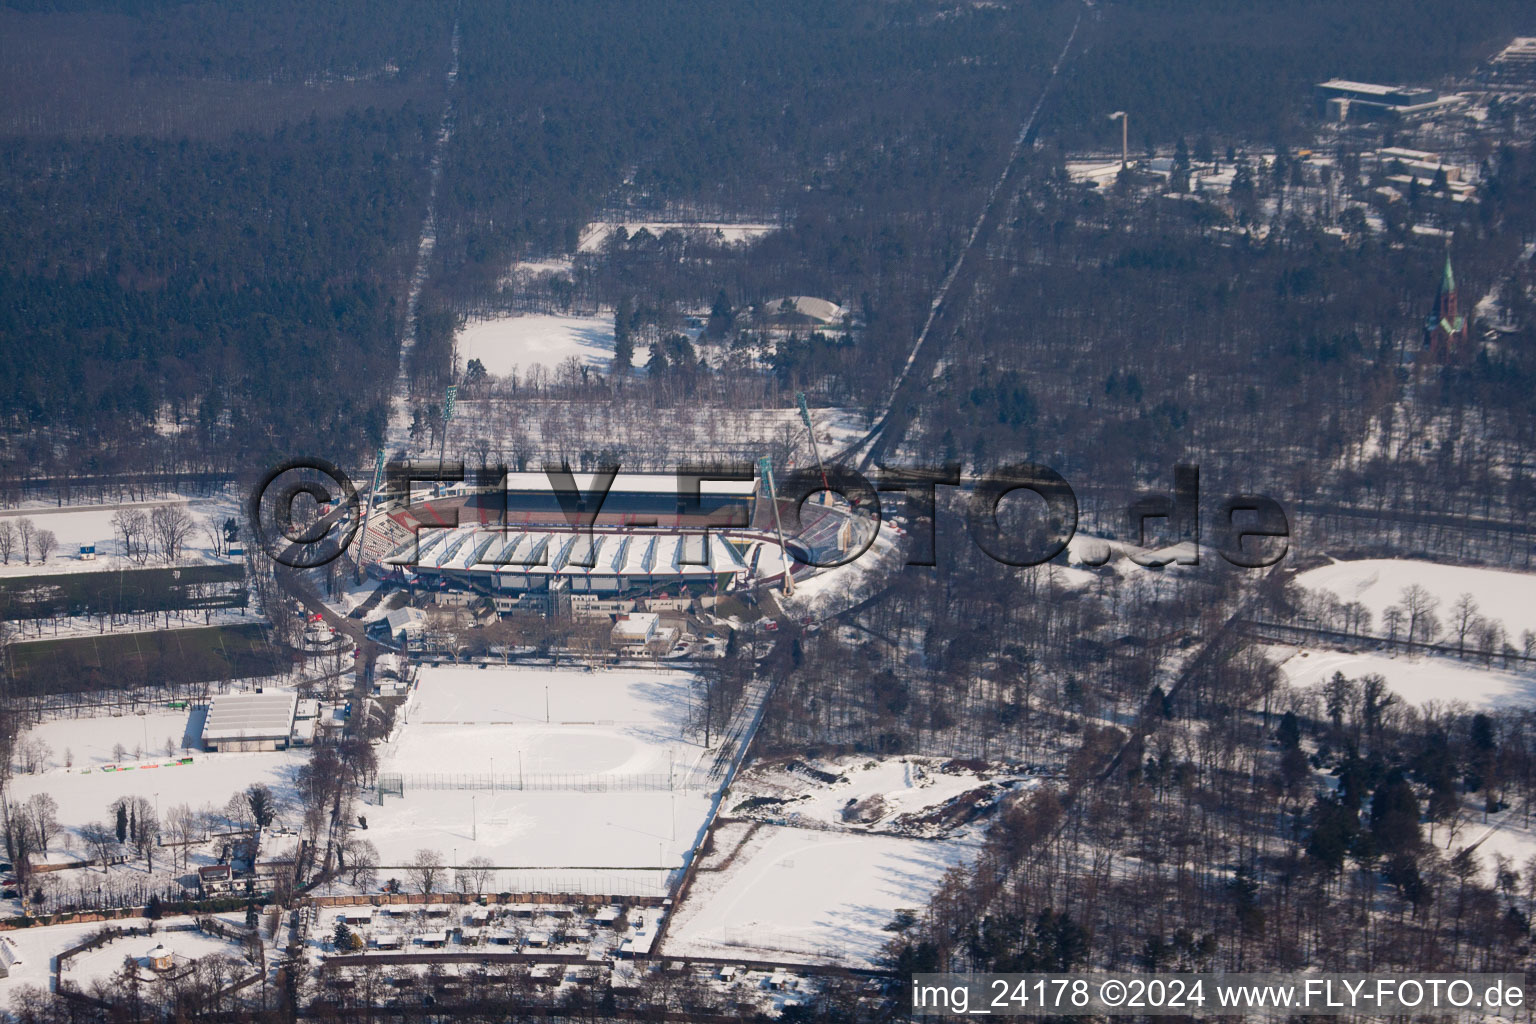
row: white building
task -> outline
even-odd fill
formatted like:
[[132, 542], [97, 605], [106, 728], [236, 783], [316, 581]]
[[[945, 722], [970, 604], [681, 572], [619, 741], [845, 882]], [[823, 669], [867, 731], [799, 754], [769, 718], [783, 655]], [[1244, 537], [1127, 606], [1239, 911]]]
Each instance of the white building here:
[[228, 694], [214, 698], [209, 707], [202, 734], [204, 749], [211, 751], [267, 751], [287, 749], [295, 720], [296, 695], [292, 693]]
[[619, 616], [611, 632], [611, 642], [615, 647], [626, 648], [643, 648], [657, 640], [660, 628], [660, 619], [657, 613], [635, 612]]

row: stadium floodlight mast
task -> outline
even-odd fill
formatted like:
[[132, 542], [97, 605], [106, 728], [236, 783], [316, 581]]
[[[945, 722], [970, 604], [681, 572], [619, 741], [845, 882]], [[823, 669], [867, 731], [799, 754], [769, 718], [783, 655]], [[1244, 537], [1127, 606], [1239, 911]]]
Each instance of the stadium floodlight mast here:
[[798, 391], [796, 398], [801, 417], [807, 430], [813, 454], [816, 460], [824, 488], [829, 491], [831, 490], [824, 464], [819, 449], [805, 394]]
[[446, 437], [450, 421], [455, 409], [458, 385], [454, 384], [446, 387], [445, 399], [442, 414], [442, 433], [440, 439], [439, 463], [443, 462], [445, 455]]
[[386, 460], [385, 450], [381, 447], [377, 452], [372, 483], [363, 513], [363, 521], [359, 537], [356, 564], [356, 582], [360, 584], [364, 576], [364, 550], [371, 522], [372, 512], [377, 500], [385, 468]]
[[780, 552], [781, 563], [783, 567], [783, 594], [790, 597], [793, 593], [793, 582], [789, 555], [783, 532], [781, 519], [772, 472], [771, 457], [763, 456], [758, 461], [759, 471], [768, 490], [770, 502], [773, 512]]

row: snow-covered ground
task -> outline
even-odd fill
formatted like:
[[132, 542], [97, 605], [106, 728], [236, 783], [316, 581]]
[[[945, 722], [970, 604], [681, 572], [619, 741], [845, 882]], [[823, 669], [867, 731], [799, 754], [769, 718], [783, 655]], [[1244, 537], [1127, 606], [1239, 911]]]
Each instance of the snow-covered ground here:
[[499, 283], [501, 287], [513, 286], [521, 282], [533, 279], [546, 274], [569, 275], [574, 272], [574, 261], [568, 257], [550, 257], [552, 258], [522, 260], [516, 261], [510, 266], [507, 274]]
[[715, 834], [715, 852], [706, 860], [681, 906], [662, 946], [665, 954], [781, 958], [785, 956], [858, 965], [875, 964], [894, 933], [884, 930], [899, 909], [922, 910], [946, 872], [975, 853], [973, 843], [956, 840], [932, 841], [873, 835], [859, 835], [760, 825], [724, 870], [711, 870], [730, 856], [751, 827], [739, 822], [723, 826]]
[[164, 745], [170, 740], [178, 757], [185, 753], [184, 747], [196, 748], [199, 737], [187, 735], [191, 719], [187, 710], [160, 710], [141, 715], [135, 714], [89, 718], [71, 718], [46, 721], [27, 730], [25, 737], [46, 743], [52, 752], [48, 760], [50, 768], [65, 768], [66, 752], [70, 755], [74, 772], [118, 761], [113, 752], [115, 746], [121, 744], [127, 753], [123, 763], [132, 763], [136, 750], [149, 760], [163, 760], [168, 756]]
[[50, 862], [87, 860], [94, 856], [79, 835], [78, 828], [92, 821], [111, 822], [110, 805], [123, 796], [141, 796], [158, 805], [162, 818], [173, 805], [185, 804], [196, 810], [210, 805], [221, 809], [233, 795], [258, 782], [268, 785], [284, 806], [280, 808], [279, 821], [297, 822], [297, 814], [288, 807], [294, 797], [293, 775], [307, 759], [308, 751], [284, 751], [265, 753], [194, 753], [192, 764], [166, 764], [167, 759], [138, 761], [110, 773], [94, 769], [59, 769], [34, 775], [17, 775], [11, 782], [10, 800], [23, 802], [35, 793], [49, 793], [59, 804], [58, 816], [67, 829], [50, 848]]
[[1381, 632], [1382, 614], [1387, 607], [1401, 603], [1403, 589], [1417, 583], [1439, 598], [1438, 616], [1447, 624], [1452, 605], [1462, 593], [1470, 593], [1477, 602], [1481, 616], [1503, 622], [1507, 637], [1516, 644], [1523, 630], [1536, 630], [1536, 575], [1497, 569], [1451, 565], [1402, 559], [1339, 561], [1300, 574], [1295, 581], [1303, 588], [1333, 592], [1343, 602], [1360, 602], [1372, 612], [1376, 632]]
[[437, 850], [448, 865], [462, 864], [476, 856], [487, 857], [497, 869], [491, 888], [495, 891], [563, 891], [621, 895], [663, 895], [671, 872], [682, 864], [709, 810], [709, 792], [598, 792], [487, 790], [425, 790], [406, 787], [403, 798], [387, 797], [382, 805], [359, 808], [370, 824], [363, 836], [379, 849], [383, 877], [400, 877], [419, 849]]
[[1373, 672], [1384, 676], [1390, 689], [1409, 704], [1461, 702], [1473, 708], [1491, 708], [1536, 703], [1536, 674], [1484, 669], [1473, 663], [1444, 657], [1354, 653], [1272, 646], [1268, 651], [1292, 685], [1303, 687], [1319, 686], [1339, 671], [1352, 680]]
[[[797, 408], [740, 408], [686, 404], [670, 407], [655, 407], [633, 390], [619, 393], [600, 403], [586, 403], [578, 409], [570, 402], [545, 399], [527, 399], [518, 406], [518, 426], [533, 449], [559, 446], [573, 429], [585, 438], [600, 439], [625, 455], [622, 460], [625, 470], [675, 473], [682, 451], [718, 451], [723, 443], [738, 451], [771, 451], [789, 442], [788, 468], [812, 469], [816, 463]], [[450, 428], [449, 450], [461, 440], [505, 434], [504, 402], [461, 398]], [[823, 458], [850, 443], [866, 429], [862, 414], [845, 408], [811, 409]], [[635, 365], [642, 365], [647, 357], [637, 344]], [[428, 451], [423, 443], [410, 442], [421, 451]], [[888, 494], [884, 500], [894, 508], [894, 500]]]
[[[22, 959], [10, 968], [9, 977], [0, 978], [0, 1005], [6, 1004], [17, 989], [23, 986], [36, 986], [46, 990], [51, 988], [51, 960], [59, 953], [85, 940], [108, 924], [121, 928], [144, 927], [149, 923], [144, 919], [127, 918], [110, 922], [97, 922], [17, 929], [0, 933], [13, 944]], [[123, 956], [128, 952], [140, 952], [135, 945], [130, 949], [128, 943], [135, 941], [124, 939], [105, 948], [118, 947], [116, 966], [121, 966]], [[149, 941], [143, 945], [146, 950], [155, 943]]]
[[724, 244], [748, 242], [779, 229], [777, 224], [765, 223], [741, 223], [674, 221], [643, 221], [629, 222], [599, 221], [588, 225], [580, 235], [579, 252], [599, 252], [610, 235], [621, 225], [630, 237], [643, 228], [659, 238], [669, 230], [675, 229], [686, 234], [704, 234]]
[[[172, 953], [179, 966], [183, 959], [198, 960], [213, 956], [221, 956], [243, 961], [242, 973], [253, 972], [256, 968], [245, 961], [244, 951], [239, 944], [211, 933], [202, 932], [191, 927], [191, 918], [173, 918], [160, 921], [154, 935], [125, 936], [71, 958], [64, 973], [64, 979], [87, 992], [95, 982], [109, 982], [123, 969], [125, 958], [132, 957], [144, 967], [140, 977], [148, 977], [147, 953], [161, 943]], [[117, 926], [120, 922], [107, 922]]]
[[[1529, 871], [1536, 866], [1536, 830], [1525, 827], [1525, 818], [1519, 809], [1510, 809], [1488, 816], [1485, 823], [1482, 815], [1472, 816], [1466, 826], [1459, 831], [1451, 843], [1452, 854], [1468, 847], [1472, 848], [1487, 884], [1498, 885], [1498, 860], [1503, 857], [1508, 868], [1520, 873], [1522, 884], [1529, 876]], [[1444, 850], [1448, 840], [1442, 826], [1436, 833], [1439, 847]]]
[[[183, 803], [197, 811], [209, 805], [222, 808], [232, 795], [255, 783], [266, 783], [279, 798], [279, 823], [297, 816], [286, 806], [292, 799], [294, 774], [309, 755], [305, 750], [258, 753], [208, 753], [195, 749], [201, 732], [203, 709], [194, 708], [188, 711], [158, 711], [144, 715], [50, 720], [28, 729], [20, 742], [42, 741], [49, 749], [45, 772], [13, 775], [9, 797], [18, 803], [38, 793], [49, 793], [58, 804], [58, 817], [66, 830], [49, 849], [50, 862], [86, 860], [93, 855], [79, 835], [80, 827], [92, 821], [111, 821], [109, 806], [123, 796], [142, 796], [157, 805], [163, 818], [171, 807]], [[120, 761], [113, 756], [113, 748], [121, 743], [127, 755]], [[168, 738], [176, 749], [169, 758], [164, 751]], [[194, 758], [190, 764], [176, 763], [185, 755]], [[63, 764], [68, 750], [73, 766]]]
[[[614, 343], [613, 317], [599, 317], [551, 314], [528, 314], [470, 321], [456, 337], [456, 361], [461, 366], [477, 358], [492, 376], [505, 376], [515, 372], [522, 374], [538, 363], [551, 373], [568, 358], [575, 357], [584, 365], [606, 369], [612, 360]], [[637, 363], [644, 362], [637, 354]]]
[[338, 599], [325, 601], [327, 606], [340, 615], [345, 616], [370, 599], [380, 585], [380, 581], [367, 576], [360, 584], [351, 574], [344, 574], [342, 578], [342, 590]]
[[[679, 867], [702, 827], [713, 794], [705, 786], [706, 750], [684, 733], [694, 676], [688, 672], [638, 669], [581, 670], [509, 666], [423, 668], [397, 734], [381, 752], [381, 774], [403, 776], [403, 796], [386, 795], [381, 805], [367, 808], [367, 837], [379, 848], [382, 864], [404, 866], [418, 849], [435, 849], [455, 864], [477, 855], [488, 857], [499, 869], [496, 890], [577, 891], [620, 894], [664, 893], [669, 870]], [[428, 783], [481, 787], [433, 789]]]
[[496, 774], [507, 779], [517, 773], [622, 774], [684, 772], [702, 754], [701, 744], [683, 736], [695, 677], [691, 673], [629, 668], [596, 670], [487, 665], [424, 667], [404, 713], [405, 726], [381, 755], [381, 771], [404, 773], [447, 772]]
[[[755, 766], [740, 774], [733, 785], [725, 805], [735, 814], [748, 813], [810, 821], [845, 828], [906, 831], [915, 834], [940, 834], [948, 822], [967, 817], [973, 803], [989, 803], [1009, 786], [1020, 784], [1021, 776], [935, 758], [910, 757], [892, 758], [847, 757], [829, 761], [794, 761]], [[965, 807], [950, 808], [954, 816], [942, 812], [946, 805], [967, 794], [975, 794]], [[811, 775], [813, 771], [836, 777], [827, 783]]]

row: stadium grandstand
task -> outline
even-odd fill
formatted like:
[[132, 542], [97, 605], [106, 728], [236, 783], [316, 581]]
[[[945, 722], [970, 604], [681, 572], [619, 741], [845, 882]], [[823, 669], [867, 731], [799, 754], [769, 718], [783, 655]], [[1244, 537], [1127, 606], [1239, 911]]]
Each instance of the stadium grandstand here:
[[410, 503], [398, 502], [376, 510], [361, 558], [372, 576], [427, 586], [468, 589], [491, 597], [528, 595], [547, 607], [547, 598], [587, 593], [602, 596], [717, 593], [778, 582], [787, 568], [798, 575], [812, 571], [808, 563], [831, 561], [850, 544], [853, 533], [847, 516], [830, 507], [807, 502], [797, 520], [781, 501], [781, 517], [800, 526], [795, 537], [787, 539], [788, 559], [776, 539], [772, 509], [755, 481], [702, 480], [697, 496], [680, 496], [675, 474], [620, 474], [600, 503], [591, 494], [594, 474], [573, 474], [580, 496], [566, 510], [544, 473], [512, 473], [501, 488], [459, 491]]

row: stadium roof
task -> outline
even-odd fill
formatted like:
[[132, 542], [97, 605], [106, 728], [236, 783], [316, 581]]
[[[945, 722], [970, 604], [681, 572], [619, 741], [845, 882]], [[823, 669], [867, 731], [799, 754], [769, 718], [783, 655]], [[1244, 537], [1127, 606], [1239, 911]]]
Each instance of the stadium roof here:
[[[677, 473], [620, 474], [614, 478], [609, 494], [639, 493], [650, 494], [671, 494], [679, 491]], [[549, 476], [542, 472], [510, 472], [505, 476], [504, 486], [509, 492], [555, 493], [556, 486]], [[754, 494], [756, 478], [748, 481], [701, 479], [699, 490], [701, 494], [732, 495], [746, 497]], [[573, 472], [572, 476], [577, 488], [586, 496], [593, 488], [597, 474], [588, 472]]]
[[203, 731], [203, 739], [216, 741], [244, 738], [286, 738], [291, 732], [297, 698], [294, 693], [228, 694], [213, 699]]
[[[567, 531], [509, 531], [471, 526], [433, 532], [416, 550], [415, 570], [476, 571], [539, 575], [675, 577], [744, 571], [747, 567], [737, 550], [714, 531], [679, 533], [593, 531], [591, 535]], [[407, 558], [415, 542], [407, 542], [390, 558]]]

